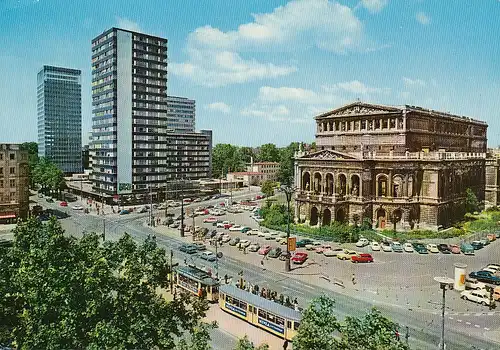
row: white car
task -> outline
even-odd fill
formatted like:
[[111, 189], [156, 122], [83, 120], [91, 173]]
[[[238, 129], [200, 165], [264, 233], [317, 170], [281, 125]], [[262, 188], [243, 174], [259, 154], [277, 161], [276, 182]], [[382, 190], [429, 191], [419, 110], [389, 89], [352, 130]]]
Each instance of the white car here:
[[381, 248], [379, 243], [375, 241], [373, 241], [372, 243], [371, 241], [370, 247], [372, 251], [380, 251]]
[[323, 253], [324, 256], [331, 257], [336, 257], [339, 253], [343, 252], [343, 249], [338, 247], [332, 247], [332, 248], [324, 250]]
[[369, 239], [364, 238], [360, 238], [356, 244], [356, 247], [364, 247], [370, 244], [371, 243], [367, 240]]
[[492, 273], [490, 274], [496, 275], [498, 271], [495, 269], [493, 269], [486, 267], [482, 269], [482, 271], [486, 271]]
[[479, 290], [484, 289], [486, 288], [486, 284], [478, 281], [475, 279], [466, 279], [465, 283], [465, 287], [469, 289]]
[[256, 252], [260, 249], [260, 245], [256, 242], [253, 243], [252, 242], [248, 248], [248, 250], [252, 252]]
[[429, 243], [426, 247], [429, 252], [434, 253], [439, 253], [439, 250], [436, 244]]
[[216, 261], [217, 259], [216, 254], [210, 251], [205, 251], [201, 253], [200, 252], [199, 256], [201, 259], [209, 261]]
[[392, 248], [390, 243], [386, 242], [382, 242], [381, 247], [384, 252], [392, 252]]
[[486, 268], [494, 270], [498, 272], [499, 270], [500, 272], [500, 265], [496, 264], [490, 264], [486, 266]]
[[407, 242], [408, 243], [404, 243], [403, 248], [404, 251], [410, 253], [414, 252], [414, 249], [411, 243]]
[[258, 233], [258, 237], [265, 237], [270, 233], [266, 230], [262, 230], [264, 231], [259, 231]]
[[258, 236], [260, 232], [258, 229], [252, 229], [248, 231], [247, 230], [247, 235], [251, 236], [252, 235], [256, 235]]
[[244, 227], [240, 225], [235, 225], [231, 227], [230, 226], [229, 231], [242, 231], [240, 230]]
[[72, 206], [72, 209], [75, 210], [82, 210], [84, 209], [83, 206], [79, 205], [76, 205]]
[[248, 240], [244, 239], [242, 241], [241, 239], [237, 245], [238, 248], [246, 248], [252, 243]]
[[276, 238], [275, 237], [276, 241], [280, 241], [282, 238], [286, 238], [287, 237], [287, 233], [282, 232], [281, 234], [280, 232]]
[[280, 232], [275, 231], [271, 231], [270, 234], [271, 238], [274, 239], [277, 237], [278, 237], [279, 233]]
[[485, 306], [490, 304], [491, 302], [489, 297], [489, 293], [488, 293], [484, 290], [468, 290], [461, 292], [461, 298], [465, 300], [473, 301], [477, 303], [481, 304]]
[[313, 243], [312, 244], [308, 244], [305, 246], [306, 250], [314, 250], [318, 247], [322, 245], [322, 242], [318, 241], [313, 241]]
[[231, 236], [228, 234], [223, 234], [222, 237], [222, 242], [226, 243], [230, 241], [231, 240]]

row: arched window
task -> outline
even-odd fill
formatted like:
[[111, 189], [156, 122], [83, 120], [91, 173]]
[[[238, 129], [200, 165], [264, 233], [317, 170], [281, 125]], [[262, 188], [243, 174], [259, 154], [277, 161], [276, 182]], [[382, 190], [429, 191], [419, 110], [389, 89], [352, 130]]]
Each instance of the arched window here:
[[401, 176], [397, 175], [393, 177], [392, 190], [392, 196], [395, 197], [402, 197], [403, 195], [403, 180]]
[[347, 180], [345, 175], [344, 174], [340, 174], [338, 177], [338, 192], [336, 192], [340, 195], [345, 195], [347, 190]]
[[377, 180], [377, 196], [380, 197], [386, 197], [387, 195], [387, 190], [388, 182], [387, 175], [383, 174], [385, 175], [380, 175]]
[[360, 179], [358, 175], [356, 174], [355, 174], [351, 176], [351, 184], [350, 189], [351, 195], [355, 196], [359, 196], [361, 195], [360, 186]]

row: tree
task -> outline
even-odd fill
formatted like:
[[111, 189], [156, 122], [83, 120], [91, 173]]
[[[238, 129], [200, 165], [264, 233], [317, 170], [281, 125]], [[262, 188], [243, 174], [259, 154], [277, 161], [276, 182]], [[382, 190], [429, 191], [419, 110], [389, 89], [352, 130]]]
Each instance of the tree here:
[[18, 225], [14, 231], [14, 246], [0, 252], [0, 345], [23, 349], [75, 348], [104, 349], [112, 348], [173, 349], [180, 338], [190, 333], [194, 339], [203, 325], [200, 320], [205, 314], [207, 307], [206, 301], [183, 294], [169, 303], [157, 293], [157, 289], [167, 286], [166, 276], [169, 272], [165, 251], [157, 246], [155, 238], [150, 236], [139, 246], [127, 233], [117, 242], [107, 241], [101, 245], [100, 236], [94, 233], [85, 235], [81, 240], [65, 236], [60, 224], [53, 218], [45, 225], [34, 218]]
[[297, 334], [294, 340], [294, 349], [305, 350], [313, 349], [330, 350], [355, 350], [359, 349], [374, 350], [404, 350], [409, 349], [408, 345], [404, 342], [400, 341], [396, 336], [399, 326], [385, 317], [378, 310], [373, 309], [366, 315], [362, 318], [347, 316], [343, 322], [339, 322], [334, 313], [334, 301], [326, 296], [315, 298], [305, 311]]
[[466, 213], [473, 213], [479, 211], [479, 202], [475, 193], [469, 188], [466, 189], [465, 207]]
[[269, 143], [260, 146], [258, 154], [259, 161], [274, 162], [279, 162], [280, 158], [279, 150], [276, 146], [275, 144]]
[[240, 171], [244, 170], [245, 166], [241, 152], [239, 148], [235, 146], [228, 144], [218, 144], [213, 148], [212, 165], [213, 176], [217, 178], [221, 177], [223, 174], [227, 174], [228, 171], [233, 172]]
[[288, 146], [284, 148], [280, 149], [280, 165], [278, 173], [278, 180], [281, 184], [291, 186], [293, 182], [294, 176], [294, 158], [295, 152], [299, 151], [299, 143], [293, 142]]
[[257, 158], [256, 154], [253, 149], [254, 148], [248, 147], [241, 147], [240, 150], [242, 157], [243, 162], [247, 163], [251, 163], [252, 158], [255, 161]]
[[38, 144], [35, 142], [25, 142], [20, 145], [21, 150], [24, 150], [28, 152], [29, 175], [30, 183], [30, 187], [33, 188], [35, 183], [33, 179], [33, 175], [32, 175], [37, 164], [39, 159], [38, 154]]
[[267, 180], [268, 181], [264, 181], [261, 186], [261, 191], [266, 197], [270, 197], [275, 194], [274, 193], [275, 184], [273, 181]]
[[42, 156], [34, 168], [32, 176], [33, 177], [33, 181], [41, 186], [42, 192], [46, 192], [47, 190], [52, 191], [60, 192], [65, 186], [64, 175], [62, 171], [53, 163], [46, 158]]
[[236, 346], [233, 350], [269, 350], [269, 346], [266, 344], [262, 344], [257, 347], [255, 347], [253, 343], [249, 340], [247, 335], [243, 336], [245, 337], [239, 339]]

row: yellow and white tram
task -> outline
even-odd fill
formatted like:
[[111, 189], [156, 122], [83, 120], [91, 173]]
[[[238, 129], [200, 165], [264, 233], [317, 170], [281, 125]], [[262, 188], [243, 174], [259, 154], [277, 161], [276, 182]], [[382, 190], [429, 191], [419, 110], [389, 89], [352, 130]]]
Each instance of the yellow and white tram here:
[[204, 296], [209, 302], [217, 302], [219, 295], [219, 281], [211, 277], [207, 272], [192, 266], [181, 266], [174, 268], [173, 275], [175, 287], [180, 288], [198, 296]]
[[219, 289], [219, 305], [221, 309], [233, 315], [284, 339], [291, 340], [296, 334], [300, 324], [301, 316], [300, 312], [270, 300], [261, 297], [231, 285], [222, 285]]

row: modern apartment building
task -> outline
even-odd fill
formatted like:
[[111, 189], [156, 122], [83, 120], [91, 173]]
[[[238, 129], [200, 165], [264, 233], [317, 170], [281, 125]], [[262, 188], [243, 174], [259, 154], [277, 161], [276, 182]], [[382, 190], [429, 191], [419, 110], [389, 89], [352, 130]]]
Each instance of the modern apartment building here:
[[77, 173], [82, 171], [81, 143], [81, 70], [49, 66], [44, 66], [39, 72], [37, 78], [37, 104], [38, 126], [38, 139], [39, 155], [47, 158], [57, 165], [65, 173]]
[[24, 219], [28, 216], [29, 208], [29, 190], [28, 167], [28, 152], [21, 150], [19, 144], [0, 144], [0, 223], [15, 223], [20, 218]]
[[168, 112], [167, 110], [168, 124], [169, 128], [177, 132], [195, 132], [195, 100], [188, 99], [183, 97], [171, 96], [167, 96], [167, 104]]
[[[176, 179], [196, 179], [210, 176], [211, 132], [195, 133], [189, 126], [176, 128], [169, 117], [169, 100], [167, 96], [167, 39], [115, 28], [111, 28], [92, 40], [92, 70], [93, 128], [91, 152], [92, 160], [92, 178], [94, 190], [108, 195], [144, 192], [151, 188], [163, 187], [169, 181]], [[179, 103], [184, 99], [174, 98]]]

